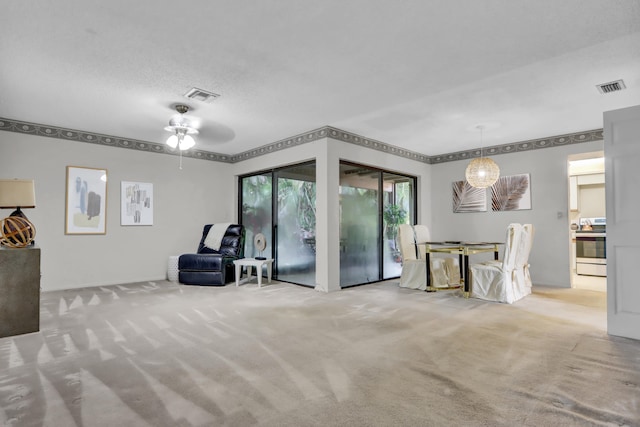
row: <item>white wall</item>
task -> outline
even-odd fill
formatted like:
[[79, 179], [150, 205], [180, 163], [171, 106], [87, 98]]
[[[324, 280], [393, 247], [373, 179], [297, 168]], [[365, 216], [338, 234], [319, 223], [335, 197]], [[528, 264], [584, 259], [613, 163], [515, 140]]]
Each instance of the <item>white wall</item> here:
[[[229, 164], [184, 158], [182, 171], [178, 169], [179, 157], [84, 143], [9, 132], [0, 132], [0, 178], [35, 179], [36, 197], [36, 208], [23, 210], [37, 228], [36, 243], [41, 249], [42, 290], [51, 290], [162, 279], [166, 277], [168, 256], [196, 251], [204, 223], [234, 221], [236, 217], [235, 195]], [[66, 170], [67, 165], [103, 168], [108, 170], [106, 235], [65, 235], [65, 192]], [[122, 180], [154, 183], [154, 226], [120, 226], [120, 184]], [[12, 210], [0, 210], [0, 218], [8, 216]]]
[[536, 231], [530, 261], [533, 284], [563, 287], [570, 287], [570, 258], [568, 208], [568, 185], [567, 160], [569, 155], [577, 153], [603, 150], [603, 141], [590, 142], [503, 155], [492, 157], [500, 167], [501, 176], [529, 173], [531, 177], [532, 209], [506, 212], [492, 212], [489, 204], [487, 212], [477, 213], [453, 213], [451, 182], [463, 179], [468, 160], [432, 165], [432, 217], [431, 228], [433, 239], [438, 240], [504, 241], [505, 230], [510, 222], [533, 223]]

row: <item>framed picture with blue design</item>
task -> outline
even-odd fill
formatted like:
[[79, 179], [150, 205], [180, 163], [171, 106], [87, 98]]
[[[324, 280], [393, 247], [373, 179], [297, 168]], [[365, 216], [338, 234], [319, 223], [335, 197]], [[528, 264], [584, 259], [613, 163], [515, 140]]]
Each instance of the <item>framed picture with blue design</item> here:
[[66, 166], [66, 197], [65, 234], [106, 234], [107, 183], [107, 169], [72, 166]]

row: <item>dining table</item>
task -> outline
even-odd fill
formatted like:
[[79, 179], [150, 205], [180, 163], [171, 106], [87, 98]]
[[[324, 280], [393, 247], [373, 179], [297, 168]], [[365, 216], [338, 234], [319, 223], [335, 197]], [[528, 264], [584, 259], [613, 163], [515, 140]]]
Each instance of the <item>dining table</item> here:
[[[459, 289], [462, 285], [464, 297], [469, 297], [471, 289], [469, 269], [469, 256], [476, 254], [494, 252], [494, 260], [499, 260], [499, 246], [504, 244], [504, 242], [477, 242], [455, 241], [435, 241], [431, 242], [427, 242], [415, 243], [419, 247], [424, 247], [426, 267], [426, 276], [427, 292], [431, 292], [448, 289]], [[449, 287], [434, 287], [431, 283], [431, 255], [436, 253], [449, 254], [456, 254], [459, 256], [460, 284], [456, 285], [449, 284]]]

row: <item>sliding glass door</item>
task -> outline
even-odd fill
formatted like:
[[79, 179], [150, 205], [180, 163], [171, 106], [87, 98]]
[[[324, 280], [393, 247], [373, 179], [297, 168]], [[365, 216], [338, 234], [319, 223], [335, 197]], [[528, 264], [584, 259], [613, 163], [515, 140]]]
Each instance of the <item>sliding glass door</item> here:
[[[272, 205], [273, 181], [272, 172], [245, 177], [241, 179], [241, 201], [240, 223], [244, 225], [246, 230], [245, 251], [245, 257], [251, 257], [262, 256], [271, 258], [273, 254], [272, 213]], [[257, 233], [262, 233], [266, 238], [266, 249], [262, 251], [257, 250], [254, 245], [254, 238]]]
[[415, 178], [347, 162], [341, 162], [340, 167], [340, 286], [345, 287], [368, 283], [399, 276], [401, 271], [401, 258], [397, 238], [398, 224], [415, 223]]
[[383, 253], [383, 279], [401, 276], [402, 260], [398, 240], [398, 226], [401, 224], [415, 224], [415, 196], [414, 192], [415, 184], [415, 178], [388, 172], [382, 172], [383, 198], [383, 226], [385, 241], [382, 247]]
[[[401, 258], [397, 238], [398, 225], [405, 223], [414, 224], [416, 216], [415, 177], [408, 176], [347, 162], [340, 162], [339, 193], [340, 205], [340, 286], [345, 287], [369, 283], [399, 276], [401, 271]], [[274, 277], [280, 280], [315, 287], [316, 259], [316, 166], [313, 162], [260, 172], [240, 178], [240, 220], [247, 230], [245, 257], [263, 256], [274, 258]], [[258, 232], [266, 236], [267, 247], [262, 253], [254, 247], [254, 237]]]
[[276, 252], [277, 278], [281, 280], [309, 286], [315, 286], [315, 273], [316, 269], [315, 246], [316, 211], [315, 207], [316, 195], [316, 185], [315, 180], [316, 172], [315, 163], [288, 167], [275, 171], [275, 176], [277, 187], [275, 194], [277, 194], [275, 222], [276, 238], [277, 245]]
[[[316, 221], [315, 202], [316, 189], [315, 178], [315, 163], [304, 163], [240, 178], [241, 211], [240, 220], [247, 230], [245, 256], [249, 257], [262, 256], [274, 258], [274, 277], [280, 280], [308, 286], [315, 286], [315, 225]], [[266, 236], [267, 247], [263, 253], [259, 253], [254, 246], [254, 235], [260, 232]]]
[[340, 167], [340, 281], [341, 287], [371, 282], [380, 280], [380, 230], [381, 226], [379, 210], [379, 173], [366, 167], [341, 162]]

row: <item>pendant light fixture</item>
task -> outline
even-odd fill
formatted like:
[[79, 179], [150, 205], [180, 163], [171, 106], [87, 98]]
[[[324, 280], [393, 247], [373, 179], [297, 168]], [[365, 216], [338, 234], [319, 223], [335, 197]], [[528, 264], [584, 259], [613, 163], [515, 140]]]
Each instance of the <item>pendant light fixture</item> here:
[[481, 142], [480, 157], [472, 160], [467, 167], [465, 174], [467, 182], [473, 187], [478, 188], [486, 188], [491, 186], [496, 182], [499, 177], [500, 170], [497, 164], [490, 158], [482, 156], [483, 145], [482, 135], [485, 127], [482, 124], [475, 127], [480, 130]]

